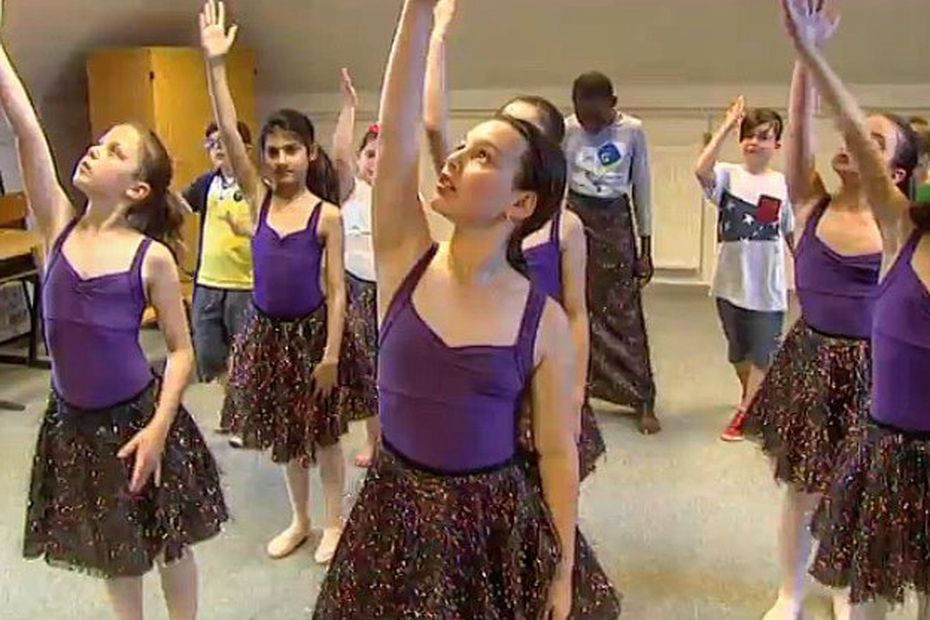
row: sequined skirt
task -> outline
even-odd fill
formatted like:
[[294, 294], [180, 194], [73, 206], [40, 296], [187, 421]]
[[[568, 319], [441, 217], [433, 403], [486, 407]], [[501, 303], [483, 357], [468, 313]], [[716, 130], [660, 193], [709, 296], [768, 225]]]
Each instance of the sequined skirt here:
[[[456, 475], [434, 473], [414, 465], [387, 446], [380, 450], [353, 509], [321, 590], [313, 616], [320, 620], [344, 620], [418, 618], [431, 619], [534, 620], [542, 617], [549, 587], [560, 558], [558, 539], [538, 485], [524, 462], [514, 461], [487, 472]], [[609, 619], [619, 615], [619, 602], [585, 541], [579, 535], [575, 574], [576, 610], [572, 618]]]
[[633, 269], [638, 255], [629, 198], [606, 200], [569, 193], [568, 206], [582, 220], [587, 240], [587, 292], [591, 331], [591, 362], [589, 383], [591, 396], [621, 405], [651, 410], [655, 400], [655, 389], [640, 288]]
[[334, 445], [347, 430], [347, 423], [340, 414], [338, 406], [345, 383], [341, 367], [336, 387], [326, 400], [314, 398], [314, 369], [322, 358], [326, 342], [326, 308], [324, 304], [308, 316], [295, 320], [283, 320], [270, 317], [256, 308], [243, 331], [235, 342], [230, 367], [228, 397], [232, 402], [228, 410], [231, 431], [242, 438], [245, 448], [270, 450], [272, 460], [277, 463], [285, 463], [295, 460], [308, 464], [314, 461], [317, 447]]
[[157, 557], [169, 562], [179, 559], [186, 547], [216, 536], [228, 516], [215, 462], [190, 414], [181, 407], [170, 429], [163, 454], [160, 486], [148, 483], [139, 495], [131, 495], [128, 488], [135, 460], [117, 458], [118, 451], [150, 421], [155, 411], [158, 387], [155, 382], [140, 395], [126, 403], [100, 410], [79, 410], [68, 405], [53, 391], [39, 433], [31, 476], [24, 542], [24, 557], [43, 558], [52, 565], [77, 570], [103, 578], [141, 576], [151, 569]]
[[774, 460], [776, 480], [791, 484], [806, 493], [823, 493], [829, 488], [839, 456], [847, 442], [853, 440], [867, 418], [869, 408], [871, 379], [870, 346], [869, 341], [829, 336], [815, 331], [799, 319], [789, 333], [748, 412], [744, 433], [760, 442], [763, 452]]
[[851, 599], [854, 604], [880, 598], [896, 603], [903, 602], [907, 589], [930, 595], [930, 433], [912, 434], [870, 421], [865, 426], [862, 438], [846, 452], [829, 491], [816, 512], [811, 529], [820, 542], [811, 570], [814, 577], [828, 586], [851, 589]]
[[346, 278], [348, 297], [346, 324], [347, 339], [342, 362], [345, 374], [345, 388], [342, 392], [340, 406], [341, 414], [351, 421], [363, 420], [377, 414], [378, 406], [376, 377], [378, 340], [376, 300], [376, 283], [361, 280], [347, 273]]

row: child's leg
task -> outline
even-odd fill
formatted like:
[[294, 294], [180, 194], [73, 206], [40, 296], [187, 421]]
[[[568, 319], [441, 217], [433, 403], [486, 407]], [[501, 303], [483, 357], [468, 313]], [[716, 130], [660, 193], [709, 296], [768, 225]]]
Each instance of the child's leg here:
[[195, 620], [197, 615], [198, 599], [198, 570], [195, 558], [191, 549], [186, 549], [182, 557], [175, 561], [167, 564], [161, 561], [158, 564], [161, 580], [162, 590], [165, 598], [170, 620]]
[[746, 383], [744, 387], [744, 393], [740, 408], [743, 411], [747, 411], [752, 402], [759, 390], [765, 378], [766, 370], [757, 366], [753, 363], [750, 363]]
[[335, 552], [342, 530], [342, 505], [345, 483], [345, 462], [341, 442], [331, 446], [319, 449], [318, 458], [325, 502], [325, 525], [322, 539], [315, 553], [315, 560], [319, 563], [326, 563], [331, 560]]
[[366, 430], [366, 443], [364, 447], [355, 458], [356, 465], [360, 467], [369, 467], [372, 463], [377, 446], [380, 440], [380, 422], [377, 414], [365, 420]]
[[309, 498], [309, 469], [299, 462], [295, 460], [288, 463], [285, 467], [285, 475], [288, 493], [292, 509], [292, 521], [289, 527], [269, 542], [267, 549], [268, 554], [273, 558], [283, 558], [291, 553], [304, 542], [310, 533]]
[[805, 584], [812, 545], [812, 538], [809, 528], [810, 520], [819, 500], [819, 495], [801, 493], [793, 487], [788, 487], [783, 498], [778, 533], [778, 553], [781, 576], [781, 582], [776, 603], [763, 620], [797, 620], [800, 616], [805, 594]]
[[141, 577], [126, 577], [106, 580], [106, 584], [108, 596], [117, 620], [143, 620], [143, 581]]
[[733, 363], [733, 367], [740, 382], [741, 388], [741, 395], [740, 400], [741, 404], [745, 400], [747, 391], [747, 385], [749, 378], [751, 364], [747, 361], [743, 361], [739, 362]]

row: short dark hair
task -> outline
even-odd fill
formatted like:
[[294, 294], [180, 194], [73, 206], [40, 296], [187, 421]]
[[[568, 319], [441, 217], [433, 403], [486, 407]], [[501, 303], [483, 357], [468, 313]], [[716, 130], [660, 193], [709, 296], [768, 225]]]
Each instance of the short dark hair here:
[[582, 74], [575, 79], [573, 86], [573, 98], [578, 96], [611, 98], [615, 95], [612, 81], [604, 74], [598, 71], [589, 71]]
[[[243, 121], [237, 121], [237, 129], [240, 136], [246, 145], [252, 145], [252, 133], [248, 126]], [[205, 137], [208, 138], [219, 130], [216, 121], [211, 121], [208, 125], [205, 131]]]
[[782, 137], [784, 126], [784, 122], [782, 116], [774, 110], [769, 108], [751, 108], [746, 113], [741, 123], [739, 136], [741, 141], [750, 136], [759, 127], [765, 125], [770, 125], [775, 135], [776, 140], [780, 141]]

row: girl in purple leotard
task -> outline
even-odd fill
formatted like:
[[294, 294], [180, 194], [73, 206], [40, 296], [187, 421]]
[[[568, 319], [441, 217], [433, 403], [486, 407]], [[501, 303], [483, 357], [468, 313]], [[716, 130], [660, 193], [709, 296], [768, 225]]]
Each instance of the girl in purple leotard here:
[[[75, 188], [87, 198], [86, 205], [74, 206], [60, 184], [48, 143], [27, 95], [4, 50], [0, 46], [0, 105], [15, 134], [29, 204], [48, 249], [43, 283], [45, 331], [52, 360], [52, 390], [39, 433], [32, 470], [24, 540], [24, 556], [104, 578], [114, 611], [119, 620], [141, 619], [143, 599], [142, 577], [157, 563], [170, 617], [193, 620], [197, 612], [197, 567], [189, 546], [217, 535], [227, 515], [216, 465], [195, 423], [180, 403], [194, 361], [174, 254], [181, 222], [180, 201], [169, 192], [173, 168], [164, 146], [155, 134], [139, 125], [114, 125], [83, 155], [72, 177]], [[155, 308], [168, 351], [164, 377], [155, 376], [138, 342], [142, 315], [148, 304]]]
[[[800, 60], [816, 88], [835, 113], [852, 162], [862, 180], [862, 189], [881, 230], [882, 258], [880, 289], [872, 311], [872, 399], [869, 417], [836, 466], [832, 482], [814, 518], [813, 530], [820, 543], [810, 572], [822, 583], [841, 589], [836, 598], [837, 618], [882, 617], [884, 602], [901, 603], [907, 590], [915, 590], [920, 598], [920, 618], [927, 617], [926, 595], [930, 590], [930, 542], [926, 527], [930, 517], [930, 380], [930, 204], [914, 204], [901, 188], [906, 186], [917, 162], [914, 136], [905, 124], [896, 132], [883, 133], [871, 124], [817, 47], [817, 33], [824, 19], [823, 7], [799, 0], [782, 0], [787, 26]], [[890, 154], [911, 150], [905, 164], [889, 167]]]

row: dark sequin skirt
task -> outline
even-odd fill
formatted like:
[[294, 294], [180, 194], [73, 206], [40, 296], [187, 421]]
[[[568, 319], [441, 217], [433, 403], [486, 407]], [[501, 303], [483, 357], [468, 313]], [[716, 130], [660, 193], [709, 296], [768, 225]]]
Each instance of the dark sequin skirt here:
[[581, 429], [578, 447], [579, 459], [579, 476], [582, 481], [595, 471], [596, 463], [606, 452], [606, 444], [602, 435], [593, 411], [588, 400], [586, 398], [581, 410]]
[[[582, 481], [595, 471], [597, 460], [606, 453], [606, 445], [598, 425], [595, 415], [588, 399], [586, 397], [581, 410], [581, 426], [578, 444], [579, 466], [579, 477]], [[519, 420], [520, 448], [532, 458], [536, 458], [536, 451], [533, 438], [531, 412], [527, 405], [522, 411]]]
[[345, 373], [345, 388], [341, 393], [340, 411], [350, 421], [364, 420], [377, 414], [378, 406], [376, 372], [377, 366], [378, 337], [376, 299], [376, 283], [361, 280], [347, 273], [346, 278], [348, 297], [346, 324], [347, 341], [344, 350], [342, 365]]
[[347, 424], [339, 412], [338, 405], [345, 382], [340, 368], [336, 387], [324, 402], [314, 398], [313, 371], [322, 358], [326, 342], [326, 304], [307, 316], [296, 320], [283, 320], [270, 317], [256, 308], [233, 348], [227, 398], [232, 399], [230, 431], [242, 438], [244, 448], [270, 450], [272, 461], [285, 464], [295, 459], [307, 464], [314, 462], [317, 447], [333, 446], [347, 430]]
[[852, 440], [866, 420], [869, 408], [871, 379], [870, 346], [869, 341], [829, 336], [817, 332], [799, 319], [789, 333], [748, 412], [744, 433], [760, 442], [763, 452], [774, 460], [776, 480], [793, 485], [804, 493], [823, 493], [829, 488], [839, 456], [845, 443]]
[[129, 402], [100, 410], [81, 410], [69, 406], [53, 391], [39, 433], [32, 470], [23, 550], [26, 558], [44, 557], [49, 564], [107, 578], [141, 576], [150, 570], [157, 557], [169, 562], [181, 558], [186, 547], [216, 536], [228, 517], [217, 467], [191, 415], [181, 407], [167, 436], [163, 455], [160, 487], [150, 481], [139, 495], [131, 496], [128, 488], [135, 460], [117, 458], [118, 451], [145, 427], [155, 413], [158, 386], [156, 382]]
[[[386, 447], [379, 451], [352, 512], [316, 603], [314, 618], [324, 620], [424, 618], [429, 619], [535, 620], [542, 617], [549, 587], [560, 558], [558, 539], [538, 485], [526, 464], [517, 460], [487, 472], [455, 475], [425, 471]], [[619, 601], [582, 537], [578, 536], [575, 576], [576, 608], [573, 618], [608, 619], [619, 615]]]
[[637, 246], [629, 199], [605, 200], [569, 193], [568, 206], [582, 220], [587, 240], [587, 299], [590, 317], [591, 337], [590, 392], [593, 397], [621, 405], [652, 411], [656, 393], [639, 283], [635, 277], [634, 266], [637, 259]]
[[851, 602], [859, 603], [879, 598], [902, 604], [907, 590], [912, 588], [923, 594], [930, 594], [930, 434], [924, 433], [917, 435], [888, 427], [869, 420], [860, 439], [846, 452], [829, 491], [821, 503], [814, 517], [812, 530], [820, 542], [811, 570], [812, 576], [826, 585], [839, 588], [851, 587]]

